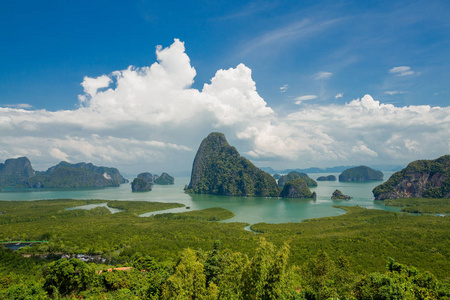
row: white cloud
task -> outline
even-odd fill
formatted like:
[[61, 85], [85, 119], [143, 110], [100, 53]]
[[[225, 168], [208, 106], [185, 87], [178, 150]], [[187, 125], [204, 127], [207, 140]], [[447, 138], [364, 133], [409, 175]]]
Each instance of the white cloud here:
[[287, 85], [289, 84], [285, 84], [281, 87], [280, 88], [280, 92], [282, 93], [286, 92], [289, 86]]
[[[415, 106], [401, 107], [380, 103], [368, 95], [345, 104], [317, 105], [303, 106], [287, 115], [278, 115], [258, 93], [249, 68], [242, 64], [230, 69], [217, 71], [210, 83], [205, 84], [201, 90], [191, 88], [196, 72], [191, 65], [182, 42], [176, 39], [170, 47], [156, 49], [157, 61], [149, 67], [132, 67], [94, 78], [85, 77], [83, 81], [85, 92], [83, 101], [78, 109], [61, 111], [27, 110], [0, 106], [0, 143], [2, 147], [0, 154], [2, 159], [26, 155], [37, 169], [44, 169], [62, 160], [93, 162], [98, 165], [115, 166], [127, 172], [189, 170], [197, 148], [203, 138], [211, 131], [223, 131], [231, 144], [236, 146], [240, 152], [274, 166], [280, 161], [289, 161], [290, 165], [300, 166], [371, 163], [403, 163], [423, 157], [436, 157], [449, 152], [450, 140], [450, 107]], [[317, 95], [305, 95], [294, 99], [299, 102], [317, 99]], [[344, 96], [339, 93], [336, 98]]]
[[319, 97], [316, 95], [305, 95], [295, 98], [296, 102], [294, 103], [298, 105], [300, 104], [304, 101], [307, 101], [316, 99]]
[[345, 94], [341, 93], [337, 93], [339, 94], [335, 95], [335, 99], [342, 98], [343, 98], [343, 95]]
[[401, 77], [415, 74], [415, 72], [411, 70], [412, 69], [408, 66], [397, 66], [399, 67], [395, 67], [389, 70], [389, 73], [394, 74], [399, 77]]
[[407, 93], [407, 91], [385, 91], [384, 93], [393, 96], [391, 95], [403, 94]]
[[22, 109], [29, 109], [33, 108], [33, 106], [29, 104], [25, 103], [20, 103], [18, 104], [13, 104], [5, 105], [5, 107], [15, 108]]
[[332, 76], [333, 74], [329, 72], [319, 72], [315, 74], [314, 79], [318, 80], [321, 79], [326, 79]]

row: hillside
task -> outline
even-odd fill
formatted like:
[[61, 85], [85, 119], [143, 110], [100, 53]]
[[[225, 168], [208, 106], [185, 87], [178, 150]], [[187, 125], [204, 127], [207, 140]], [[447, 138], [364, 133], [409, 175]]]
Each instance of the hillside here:
[[395, 173], [384, 183], [374, 188], [373, 193], [376, 200], [394, 199], [401, 198], [409, 198], [413, 197], [420, 198], [450, 198], [450, 155], [445, 155], [434, 160], [419, 160], [411, 162], [407, 167], [400, 171]]

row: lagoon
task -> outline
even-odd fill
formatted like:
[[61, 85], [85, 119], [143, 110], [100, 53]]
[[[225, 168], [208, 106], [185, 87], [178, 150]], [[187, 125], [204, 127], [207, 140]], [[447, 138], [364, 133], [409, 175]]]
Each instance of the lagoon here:
[[[37, 189], [25, 190], [4, 189], [0, 194], [0, 200], [13, 201], [28, 201], [46, 199], [94, 199], [140, 201], [163, 202], [173, 202], [181, 203], [187, 206], [170, 210], [170, 212], [182, 212], [203, 209], [213, 207], [221, 207], [232, 211], [236, 216], [223, 222], [244, 222], [252, 224], [261, 222], [274, 223], [299, 222], [306, 219], [334, 216], [346, 213], [341, 209], [336, 208], [332, 205], [362, 206], [367, 208], [394, 211], [399, 211], [399, 208], [384, 206], [383, 202], [373, 201], [372, 189], [384, 181], [377, 181], [360, 183], [331, 181], [324, 181], [318, 182], [318, 186], [310, 189], [318, 194], [316, 200], [246, 197], [239, 197], [204, 195], [190, 195], [183, 192], [184, 185], [189, 183], [190, 178], [186, 177], [175, 178], [175, 184], [167, 186], [154, 185], [152, 192], [132, 193], [130, 184], [123, 184], [118, 187], [112, 187], [97, 189], [73, 189], [41, 190]], [[337, 201], [331, 200], [331, 195], [335, 189], [339, 189], [345, 194], [354, 198], [347, 201], [343, 200]], [[339, 173], [312, 173], [308, 175], [315, 180], [320, 176], [334, 175], [338, 178]], [[386, 181], [393, 172], [383, 172]], [[186, 207], [191, 207], [188, 211]]]

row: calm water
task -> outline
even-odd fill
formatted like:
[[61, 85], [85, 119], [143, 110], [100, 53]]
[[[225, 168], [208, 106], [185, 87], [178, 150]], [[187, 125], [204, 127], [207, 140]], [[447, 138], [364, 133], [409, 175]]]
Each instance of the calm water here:
[[[332, 207], [334, 205], [347, 205], [351, 206], [358, 205], [366, 208], [399, 211], [397, 208], [387, 207], [380, 203], [373, 201], [372, 189], [381, 183], [381, 181], [362, 183], [341, 183], [337, 181], [327, 182], [318, 182], [318, 187], [310, 189], [317, 193], [317, 200], [298, 200], [273, 198], [237, 197], [202, 195], [188, 195], [183, 192], [184, 185], [189, 183], [189, 178], [175, 178], [175, 184], [171, 186], [154, 186], [152, 191], [144, 193], [132, 193], [130, 184], [123, 184], [119, 187], [115, 187], [99, 189], [55, 190], [45, 190], [19, 191], [3, 190], [0, 194], [0, 200], [17, 201], [48, 199], [92, 199], [173, 202], [181, 203], [195, 210], [213, 207], [222, 207], [233, 212], [236, 216], [225, 222], [246, 222], [251, 224], [262, 222], [273, 223], [296, 222], [307, 219], [330, 216], [336, 216], [345, 213], [343, 210]], [[329, 198], [335, 189], [339, 189], [345, 194], [354, 197], [348, 201], [334, 201]], [[184, 207], [167, 211], [178, 212], [189, 211]], [[330, 173], [324, 174], [308, 174], [313, 179], [323, 175], [330, 175]], [[388, 179], [392, 172], [384, 172], [384, 179]], [[334, 174], [337, 178], [339, 173]]]

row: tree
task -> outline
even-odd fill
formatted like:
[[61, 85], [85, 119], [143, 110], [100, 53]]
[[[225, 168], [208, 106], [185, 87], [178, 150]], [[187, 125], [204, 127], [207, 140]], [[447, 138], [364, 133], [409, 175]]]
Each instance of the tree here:
[[45, 276], [44, 289], [51, 295], [58, 293], [62, 295], [67, 295], [81, 291], [87, 290], [90, 286], [94, 285], [97, 280], [95, 278], [95, 271], [87, 263], [73, 258], [68, 260], [64, 259], [61, 259], [50, 264], [45, 272]]

